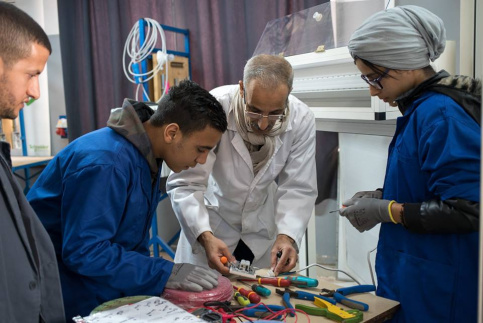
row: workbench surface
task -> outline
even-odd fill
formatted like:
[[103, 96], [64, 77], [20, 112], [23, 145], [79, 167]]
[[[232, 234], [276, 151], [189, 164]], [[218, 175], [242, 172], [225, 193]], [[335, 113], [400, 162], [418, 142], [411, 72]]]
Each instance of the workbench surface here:
[[53, 157], [54, 156], [33, 157], [35, 156], [11, 156], [13, 169], [14, 171], [22, 168], [38, 166], [47, 164]]
[[[363, 313], [364, 318], [362, 322], [383, 322], [392, 316], [396, 312], [399, 307], [399, 303], [391, 300], [376, 296], [374, 293], [365, 293], [361, 294], [353, 294], [346, 297], [369, 304], [369, 310], [364, 312]], [[322, 288], [335, 289], [342, 287], [334, 284], [334, 282], [324, 278], [319, 278], [319, 285], [315, 288], [304, 288], [290, 287], [291, 290], [299, 290], [314, 293], [320, 293]], [[282, 287], [276, 287], [268, 285], [262, 285], [271, 290], [272, 294], [268, 297], [262, 297], [262, 302], [266, 304], [283, 305], [282, 296], [276, 294], [275, 289], [285, 289]], [[286, 322], [291, 322], [304, 323], [309, 322], [303, 313], [297, 312], [297, 319], [294, 317], [287, 317]], [[327, 322], [335, 322], [324, 317], [309, 315], [310, 323]], [[295, 304], [302, 304], [315, 307], [314, 302], [292, 298], [290, 298], [291, 303], [295, 308]], [[237, 282], [237, 276], [230, 276], [229, 278], [235, 286], [244, 288], [250, 291], [250, 287], [245, 285], [241, 282]], [[345, 310], [349, 310], [350, 308], [338, 303], [337, 306]], [[233, 305], [236, 301], [232, 301]]]

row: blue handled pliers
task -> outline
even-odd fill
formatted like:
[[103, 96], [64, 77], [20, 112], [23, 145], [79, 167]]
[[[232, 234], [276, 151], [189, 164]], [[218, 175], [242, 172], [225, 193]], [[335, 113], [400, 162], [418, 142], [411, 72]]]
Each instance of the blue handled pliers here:
[[376, 289], [374, 285], [357, 285], [355, 286], [341, 288], [334, 290], [326, 289], [322, 289], [323, 294], [320, 296], [329, 297], [333, 297], [337, 302], [347, 306], [351, 308], [356, 309], [363, 311], [367, 311], [369, 309], [369, 305], [365, 303], [353, 300], [345, 296], [356, 293], [362, 293], [375, 291]]
[[290, 298], [294, 292], [289, 289], [290, 288], [285, 288], [285, 290], [276, 289], [276, 293], [282, 296], [283, 302], [286, 308], [291, 310], [289, 313], [290, 316], [295, 316], [295, 310], [293, 306], [290, 301]]
[[334, 305], [336, 305], [336, 301], [332, 298], [330, 297], [326, 297], [320, 294], [317, 294], [299, 290], [293, 291], [287, 288], [286, 291], [290, 292], [290, 297], [293, 297], [297, 299], [313, 301], [315, 300], [315, 297], [321, 298], [329, 302]]

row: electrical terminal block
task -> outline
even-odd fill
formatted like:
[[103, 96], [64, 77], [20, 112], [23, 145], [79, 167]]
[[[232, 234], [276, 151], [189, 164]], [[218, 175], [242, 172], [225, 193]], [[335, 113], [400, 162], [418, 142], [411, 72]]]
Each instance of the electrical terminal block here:
[[233, 263], [230, 263], [229, 269], [231, 274], [249, 278], [256, 278], [256, 270], [257, 268], [250, 265], [250, 261], [246, 260], [240, 260], [242, 261], [237, 261]]

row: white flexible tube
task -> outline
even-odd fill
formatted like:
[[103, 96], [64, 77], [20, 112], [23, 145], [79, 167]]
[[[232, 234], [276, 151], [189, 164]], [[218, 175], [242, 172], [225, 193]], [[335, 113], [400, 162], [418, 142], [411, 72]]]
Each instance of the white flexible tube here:
[[[149, 18], [144, 18], [146, 23], [145, 34], [145, 40], [142, 46], [140, 46], [139, 23], [135, 23], [128, 36], [125, 43], [123, 55], [123, 67], [124, 73], [130, 82], [138, 84], [136, 91], [136, 100], [138, 100], [139, 87], [143, 87], [143, 92], [149, 102], [150, 101], [148, 93], [146, 93], [143, 84], [147, 82], [157, 75], [157, 73], [163, 69], [163, 65], [166, 64], [166, 74], [163, 93], [158, 102], [162, 99], [167, 91], [168, 75], [168, 55], [166, 49], [166, 44], [164, 31], [158, 22]], [[145, 60], [148, 59], [149, 55], [157, 55], [157, 65], [150, 70], [142, 74], [140, 64]], [[155, 53], [153, 52], [157, 43], [159, 33], [161, 40], [161, 53]], [[129, 61], [126, 60], [126, 54], [129, 58]]]

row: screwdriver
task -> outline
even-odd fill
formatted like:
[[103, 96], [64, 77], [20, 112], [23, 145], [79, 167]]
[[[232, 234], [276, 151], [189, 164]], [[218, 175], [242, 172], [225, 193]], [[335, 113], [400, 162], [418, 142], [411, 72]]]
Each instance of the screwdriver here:
[[235, 266], [234, 265], [233, 263], [228, 261], [227, 257], [223, 256], [220, 259], [221, 263], [229, 267], [231, 266]]
[[238, 292], [236, 292], [234, 293], [234, 297], [238, 302], [239, 304], [243, 306], [246, 306], [251, 303], [250, 302], [246, 297], [242, 295]]
[[246, 286], [250, 286], [252, 290], [258, 294], [258, 295], [265, 296], [267, 297], [271, 295], [271, 291], [265, 287], [264, 287], [261, 285], [255, 284], [251, 285], [243, 281], [239, 280], [238, 281], [240, 282], [246, 285]]
[[259, 283], [260, 284], [266, 284], [275, 286], [280, 287], [286, 287], [290, 286], [291, 282], [289, 280], [281, 278], [260, 278], [256, 279], [240, 279], [240, 281], [255, 281]]
[[287, 276], [282, 278], [289, 280], [292, 283], [290, 284], [300, 288], [307, 287], [317, 287], [318, 285], [318, 280], [311, 278], [303, 276]]
[[232, 287], [242, 295], [248, 298], [251, 303], [257, 303], [257, 304], [261, 302], [261, 300], [260, 296], [253, 291], [250, 291], [243, 288], [232, 285], [234, 286]]

